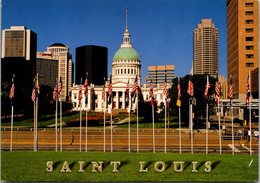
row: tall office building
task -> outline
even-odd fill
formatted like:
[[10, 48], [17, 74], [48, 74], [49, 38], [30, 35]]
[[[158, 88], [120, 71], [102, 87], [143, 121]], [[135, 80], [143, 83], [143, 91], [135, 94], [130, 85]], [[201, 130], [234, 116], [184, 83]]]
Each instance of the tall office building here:
[[84, 83], [84, 81], [86, 76], [86, 72], [88, 72], [88, 82], [97, 85], [103, 85], [104, 83], [104, 77], [107, 78], [107, 61], [108, 49], [105, 47], [89, 45], [78, 47], [76, 49], [76, 84], [80, 84], [81, 77]]
[[33, 78], [36, 72], [36, 61], [37, 39], [37, 34], [23, 26], [11, 26], [11, 28], [2, 30], [2, 69], [1, 71], [2, 83], [8, 84], [8, 86], [11, 86], [11, 80], [14, 73], [15, 75], [16, 92], [15, 97], [15, 109], [17, 113], [25, 113], [31, 109], [29, 104], [32, 86], [33, 82]]
[[245, 100], [245, 92], [247, 79], [249, 71], [251, 71], [259, 67], [259, 49], [258, 45], [259, 41], [259, 2], [256, 0], [227, 0], [227, 69], [228, 79], [232, 74], [232, 81], [234, 97], [241, 100]]
[[36, 72], [43, 77], [39, 77], [40, 86], [41, 85], [43, 85], [48, 86], [52, 88], [54, 88], [57, 83], [56, 79], [58, 78], [58, 60], [52, 58], [52, 54], [47, 52], [37, 52], [36, 67]]
[[198, 24], [198, 27], [194, 30], [193, 55], [193, 74], [208, 74], [212, 76], [216, 76], [217, 73], [218, 75], [218, 69], [219, 65], [218, 60], [218, 29], [216, 28], [214, 23], [212, 23], [212, 19], [202, 19], [200, 24]]
[[146, 84], [150, 84], [152, 78], [153, 84], [156, 84], [163, 85], [165, 81], [165, 78], [168, 84], [172, 84], [172, 80], [174, 79], [175, 75], [175, 66], [173, 65], [168, 65], [164, 66], [148, 66], [148, 74], [146, 78]]
[[71, 89], [73, 82], [73, 67], [72, 56], [69, 52], [69, 47], [61, 43], [55, 43], [48, 47], [47, 48], [47, 52], [52, 54], [52, 58], [58, 60], [58, 77], [59, 79], [61, 75], [62, 81], [62, 89], [61, 94], [63, 102], [64, 101], [68, 101], [69, 99]]

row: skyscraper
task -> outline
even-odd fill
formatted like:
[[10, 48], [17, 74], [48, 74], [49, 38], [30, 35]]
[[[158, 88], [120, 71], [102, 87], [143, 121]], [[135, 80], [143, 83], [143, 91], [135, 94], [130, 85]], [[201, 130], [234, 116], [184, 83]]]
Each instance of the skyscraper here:
[[56, 79], [58, 78], [58, 60], [52, 58], [52, 54], [51, 53], [41, 52], [37, 52], [36, 67], [36, 72], [43, 77], [39, 77], [40, 86], [41, 85], [43, 85], [48, 86], [52, 88], [54, 88], [57, 83]]
[[[4, 83], [10, 85], [14, 73], [15, 75], [15, 88], [16, 86], [15, 93], [15, 110], [19, 113], [27, 113], [30, 109], [29, 100], [30, 102], [30, 94], [34, 77], [36, 72], [36, 61], [37, 39], [37, 34], [23, 26], [11, 26], [11, 29], [4, 29], [2, 32], [2, 68], [1, 72], [2, 80], [2, 84]], [[5, 103], [4, 99], [1, 101]]]
[[47, 48], [47, 52], [52, 54], [52, 58], [58, 60], [58, 77], [61, 76], [63, 85], [62, 86], [61, 96], [63, 101], [68, 101], [69, 99], [71, 89], [73, 81], [73, 67], [72, 56], [69, 52], [69, 47], [61, 43], [55, 43], [48, 47]]
[[258, 45], [259, 41], [259, 1], [255, 0], [227, 0], [227, 71], [228, 77], [232, 74], [232, 79], [234, 98], [237, 98], [241, 100], [245, 100], [245, 88], [247, 80], [248, 72], [253, 70], [259, 67], [259, 49]]
[[173, 65], [168, 65], [164, 66], [148, 66], [148, 74], [146, 78], [146, 84], [150, 84], [152, 78], [153, 84], [156, 84], [163, 85], [165, 81], [165, 78], [168, 84], [172, 84], [172, 80], [174, 79], [175, 75], [175, 66]]
[[86, 46], [77, 47], [76, 50], [76, 84], [80, 84], [81, 77], [84, 81], [85, 80], [86, 74], [87, 71], [88, 73], [88, 79], [89, 83], [92, 83], [96, 85], [103, 85], [104, 83], [104, 77], [107, 78], [107, 57], [108, 49], [105, 47], [90, 45], [84, 45]]
[[193, 49], [194, 47], [193, 56], [193, 74], [208, 74], [212, 76], [216, 75], [218, 72], [218, 66], [219, 68], [218, 59], [218, 29], [216, 28], [214, 23], [212, 23], [212, 19], [202, 19], [200, 24], [198, 24], [198, 26], [194, 31], [194, 36]]

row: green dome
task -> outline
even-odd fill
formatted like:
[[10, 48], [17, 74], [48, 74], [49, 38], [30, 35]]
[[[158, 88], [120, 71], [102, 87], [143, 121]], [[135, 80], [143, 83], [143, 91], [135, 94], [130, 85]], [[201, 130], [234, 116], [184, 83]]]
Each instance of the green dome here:
[[139, 60], [140, 62], [140, 58], [137, 52], [134, 48], [130, 47], [121, 47], [115, 54], [113, 60]]

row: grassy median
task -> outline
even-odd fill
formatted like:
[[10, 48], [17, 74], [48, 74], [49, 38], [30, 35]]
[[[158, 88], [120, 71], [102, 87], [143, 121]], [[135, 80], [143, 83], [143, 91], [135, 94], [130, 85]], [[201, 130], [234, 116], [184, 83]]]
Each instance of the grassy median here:
[[[25, 181], [47, 181], [54, 182], [59, 181], [68, 182], [91, 182], [100, 181], [104, 182], [113, 181], [151, 181], [155, 182], [168, 181], [174, 182], [185, 181], [232, 181], [239, 182], [244, 181], [248, 182], [257, 181], [258, 177], [258, 156], [240, 155], [220, 155], [212, 154], [208, 155], [202, 154], [189, 154], [139, 153], [108, 153], [62, 152], [2, 152], [1, 180], [10, 181]], [[103, 168], [102, 172], [90, 172], [93, 168], [91, 161], [103, 161]], [[173, 161], [184, 161], [184, 172], [175, 172], [174, 168]], [[155, 171], [154, 166], [157, 161], [163, 161], [166, 166], [166, 170], [160, 173]], [[67, 161], [72, 173], [61, 173], [60, 171], [65, 161]], [[120, 161], [121, 164], [118, 168], [118, 173], [112, 173], [114, 166], [109, 164], [112, 161]], [[138, 161], [144, 161], [145, 164], [144, 168], [148, 168], [148, 172], [144, 173], [139, 173], [140, 166]], [[49, 161], [53, 161], [53, 172], [46, 172], [46, 163]], [[211, 161], [211, 172], [205, 172], [205, 164], [207, 161]], [[84, 161], [83, 167], [85, 172], [78, 172], [80, 165], [77, 161]], [[192, 172], [194, 161], [197, 161], [197, 173]], [[249, 168], [247, 167], [253, 158], [253, 162]], [[160, 165], [158, 168], [162, 168]]]

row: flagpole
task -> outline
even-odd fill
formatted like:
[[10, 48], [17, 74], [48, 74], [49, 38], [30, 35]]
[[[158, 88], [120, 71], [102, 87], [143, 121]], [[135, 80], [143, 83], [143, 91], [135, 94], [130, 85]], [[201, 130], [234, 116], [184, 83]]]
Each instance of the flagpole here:
[[[165, 154], [166, 152], [166, 122], [167, 114], [166, 116], [167, 106], [167, 98], [165, 98]], [[165, 97], [166, 97], [166, 96], [165, 95]]]
[[87, 120], [88, 115], [87, 108], [86, 110], [86, 141], [85, 150], [87, 153], [87, 136], [88, 132], [87, 130], [88, 122], [88, 118]]
[[112, 135], [112, 110], [113, 100], [113, 96], [111, 96], [111, 101], [112, 99], [111, 104], [111, 114], [110, 112], [111, 115], [110, 115], [111, 129], [111, 152], [113, 152], [113, 143], [112, 145], [113, 141], [112, 137], [113, 139]]
[[153, 127], [153, 153], [155, 153], [155, 136], [154, 131], [155, 133], [154, 126], [154, 103], [152, 106], [152, 113]]
[[81, 104], [81, 100], [79, 101], [80, 109], [80, 147], [79, 151], [81, 152], [81, 147], [82, 133], [82, 115]]
[[128, 91], [128, 99], [129, 103], [128, 101], [129, 105], [128, 103], [129, 111], [129, 117], [128, 132], [128, 139], [129, 143], [128, 141], [129, 145], [128, 143], [129, 149], [129, 154], [131, 150], [131, 139], [130, 128], [131, 116], [130, 118], [131, 106], [131, 101], [129, 93], [131, 91]]
[[13, 112], [14, 108], [12, 104], [11, 109], [11, 138], [10, 151], [12, 151], [12, 146], [13, 132]]
[[105, 76], [104, 78], [104, 84], [102, 93], [103, 103], [104, 117], [104, 153], [106, 150], [106, 132], [105, 128], [106, 124], [105, 126], [105, 122], [106, 118], [105, 120], [106, 106], [106, 99], [107, 99], [105, 90], [105, 86], [106, 82], [105, 81]]
[[251, 92], [251, 86], [250, 79], [251, 81], [250, 72], [249, 70], [249, 82], [248, 80], [249, 84], [249, 89], [248, 87], [249, 92], [250, 92], [248, 97], [249, 103], [249, 118], [250, 132], [250, 155], [252, 155], [252, 135], [253, 135], [251, 127], [251, 102], [250, 98]]
[[139, 103], [138, 96], [138, 86], [137, 88], [137, 92], [136, 90], [137, 94], [137, 153], [139, 153], [139, 128], [138, 121], [139, 123], [138, 119], [139, 121], [138, 117], [139, 113], [138, 115], [138, 101]]
[[179, 141], [180, 151], [180, 155], [181, 153], [181, 109], [179, 106]]
[[36, 117], [35, 119], [36, 115], [36, 113], [35, 109], [36, 111], [35, 103], [35, 99], [34, 102], [34, 151], [36, 151]]
[[58, 113], [58, 94], [57, 96], [58, 92], [56, 92], [56, 104], [55, 119], [55, 125], [56, 139], [56, 153], [58, 149], [57, 145], [58, 147], [58, 135], [57, 128], [58, 124], [57, 120], [59, 119], [57, 119]]
[[232, 125], [232, 153], [234, 156], [234, 140], [233, 127], [233, 109], [232, 100], [230, 100], [231, 107], [231, 111]]
[[60, 150], [62, 153], [62, 100], [60, 95]]
[[190, 101], [191, 102], [190, 105], [190, 112], [191, 110], [190, 114], [190, 118], [191, 124], [190, 122], [191, 127], [190, 125], [191, 137], [191, 152], [193, 155], [193, 105], [192, 107], [193, 103], [192, 105], [193, 99], [192, 97]]
[[220, 154], [222, 154], [222, 148], [221, 135], [221, 130], [220, 117], [220, 113], [219, 109], [220, 111], [219, 106], [219, 98], [218, 100], [218, 110], [217, 108], [218, 113], [219, 127], [219, 136], [220, 150]]
[[[208, 154], [208, 124], [209, 122], [208, 117], [209, 119], [208, 114], [208, 100], [206, 97], [206, 154]], [[207, 80], [206, 87], [208, 87], [209, 81], [209, 77], [207, 74]]]

